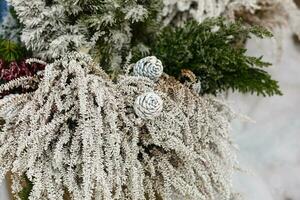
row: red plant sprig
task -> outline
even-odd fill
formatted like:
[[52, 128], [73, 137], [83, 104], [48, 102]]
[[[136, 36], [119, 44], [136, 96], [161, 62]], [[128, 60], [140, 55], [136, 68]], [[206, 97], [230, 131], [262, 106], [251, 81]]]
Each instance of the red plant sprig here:
[[5, 82], [24, 76], [32, 76], [41, 70], [44, 70], [45, 66], [45, 65], [38, 63], [26, 63], [26, 60], [22, 59], [24, 60], [18, 61], [20, 62], [14, 61], [9, 63], [5, 63], [4, 61], [0, 59], [0, 78]]
[[[45, 69], [45, 65], [40, 63], [33, 62], [29, 63], [27, 63], [25, 59], [19, 61], [5, 62], [4, 60], [0, 59], [0, 79], [2, 84], [21, 77], [26, 76], [33, 76], [37, 74], [37, 72]], [[23, 87], [16, 88], [12, 90], [8, 91], [4, 91], [0, 93], [0, 99], [7, 95], [11, 94], [20, 93], [30, 92], [30, 91], [34, 90], [34, 86], [21, 86]]]

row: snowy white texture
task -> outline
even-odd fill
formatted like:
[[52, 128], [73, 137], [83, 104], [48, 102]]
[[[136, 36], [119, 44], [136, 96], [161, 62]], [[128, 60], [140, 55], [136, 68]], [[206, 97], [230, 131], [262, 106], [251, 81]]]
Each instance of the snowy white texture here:
[[[148, 199], [182, 199], [191, 200], [230, 199], [232, 194], [231, 178], [235, 164], [235, 157], [232, 151], [232, 142], [229, 135], [230, 123], [234, 115], [226, 105], [213, 97], [201, 97], [190, 90], [188, 86], [179, 83], [176, 79], [165, 75], [156, 83], [148, 78], [132, 76], [119, 76], [115, 82], [111, 81], [101, 68], [95, 64], [88, 55], [76, 53], [70, 53], [51, 64], [47, 65], [42, 79], [37, 90], [31, 93], [11, 95], [4, 99], [0, 100], [0, 114], [6, 121], [0, 135], [0, 175], [2, 180], [7, 171], [12, 171], [14, 184], [12, 190], [16, 195], [21, 190], [20, 177], [24, 172], [33, 183], [30, 199], [34, 200], [53, 199], [62, 200], [65, 193], [73, 200]], [[139, 95], [154, 91], [159, 94], [164, 103], [161, 114], [152, 120], [142, 120], [134, 114], [134, 102]], [[0, 87], [0, 91], [26, 84], [30, 81], [29, 77], [24, 77]]]
[[161, 114], [161, 112], [163, 108], [163, 101], [160, 96], [153, 92], [147, 92], [149, 93], [145, 93], [137, 97], [136, 102], [135, 100], [134, 109], [136, 114], [143, 119], [153, 119]]
[[47, 63], [41, 60], [34, 58], [29, 58], [28, 60], [27, 58], [25, 62], [29, 64], [36, 63], [43, 65], [45, 65], [46, 67]]
[[21, 39], [25, 44], [27, 48], [33, 50], [34, 53], [45, 60], [58, 58], [71, 50], [86, 49], [92, 50], [96, 49], [97, 43], [100, 39], [104, 42], [111, 45], [110, 55], [112, 62], [112, 68], [119, 67], [122, 60], [120, 50], [128, 47], [131, 39], [131, 23], [144, 20], [148, 15], [148, 11], [143, 6], [138, 4], [135, 0], [129, 0], [125, 2], [116, 0], [99, 1], [89, 0], [84, 1], [60, 0], [53, 1], [35, 0], [10, 0], [10, 3], [13, 5], [20, 20], [24, 24], [24, 28], [22, 32]]
[[72, 24], [67, 23], [67, 18], [65, 15], [66, 9], [63, 5], [57, 4], [51, 7], [48, 7], [45, 1], [39, 0], [30, 0], [26, 1], [18, 0], [11, 0], [10, 2], [14, 7], [16, 11], [19, 18], [20, 22], [24, 24], [24, 28], [22, 31], [21, 39], [25, 44], [28, 49], [32, 49], [37, 55], [43, 58], [54, 58], [68, 51], [71, 44], [76, 48], [81, 46], [87, 44], [87, 40], [78, 26], [70, 25]]
[[161, 76], [163, 73], [163, 66], [161, 61], [154, 56], [148, 56], [150, 57], [146, 57], [138, 61], [133, 68], [133, 71], [134, 75], [138, 76], [142, 76], [150, 78], [152, 80], [158, 80]]

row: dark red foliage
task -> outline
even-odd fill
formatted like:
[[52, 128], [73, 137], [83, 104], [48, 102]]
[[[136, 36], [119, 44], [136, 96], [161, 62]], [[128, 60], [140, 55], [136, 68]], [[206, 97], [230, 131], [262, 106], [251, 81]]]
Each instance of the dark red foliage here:
[[[4, 62], [1, 58], [0, 61], [0, 80], [1, 84], [3, 84], [10, 81], [23, 76], [34, 76], [38, 71], [43, 70], [45, 69], [45, 65], [44, 65], [37, 63], [26, 63], [25, 59], [24, 59], [20, 61], [15, 61], [8, 63]], [[7, 95], [11, 94], [29, 92], [34, 90], [34, 89], [33, 85], [32, 87], [23, 86], [10, 91], [5, 91], [1, 93], [0, 94], [0, 99]]]
[[18, 62], [14, 61], [9, 63], [5, 63], [4, 61], [0, 59], [0, 76], [1, 80], [5, 82], [24, 76], [33, 76], [37, 72], [44, 69], [45, 67], [44, 65], [37, 63], [33, 63], [29, 64], [24, 61], [26, 60], [22, 60]]

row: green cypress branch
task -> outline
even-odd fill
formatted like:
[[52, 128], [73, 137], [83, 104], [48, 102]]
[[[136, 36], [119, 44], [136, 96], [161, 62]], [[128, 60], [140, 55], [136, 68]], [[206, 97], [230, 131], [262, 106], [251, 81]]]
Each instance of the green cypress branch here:
[[[272, 33], [263, 27], [255, 26], [250, 27], [243, 25], [242, 21], [234, 22], [228, 22], [222, 18], [214, 18], [206, 20], [200, 24], [194, 20], [181, 27], [165, 27], [152, 43], [147, 44], [151, 47], [151, 54], [155, 55], [162, 60], [165, 66], [165, 72], [180, 79], [182, 69], [187, 69], [192, 71], [202, 83], [202, 94], [216, 94], [230, 89], [244, 93], [254, 93], [265, 96], [280, 95], [282, 94], [277, 83], [263, 68], [270, 66], [270, 63], [263, 61], [262, 57], [255, 57], [247, 56], [244, 46], [246, 39], [256, 36], [260, 38], [272, 37]], [[133, 58], [138, 59], [140, 56], [137, 52]]]

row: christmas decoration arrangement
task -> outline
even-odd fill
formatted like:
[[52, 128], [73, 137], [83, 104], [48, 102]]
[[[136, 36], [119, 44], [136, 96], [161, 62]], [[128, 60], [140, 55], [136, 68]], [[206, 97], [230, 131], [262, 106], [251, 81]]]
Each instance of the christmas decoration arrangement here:
[[278, 83], [263, 69], [271, 65], [261, 57], [248, 56], [244, 45], [246, 40], [252, 37], [272, 37], [272, 33], [264, 27], [229, 18], [229, 13], [235, 13], [243, 9], [254, 8], [256, 1], [239, 1], [235, 4], [231, 1], [207, 1], [129, 0], [125, 1], [113, 0], [106, 1], [84, 0], [73, 1], [69, 0], [9, 0], [10, 5], [20, 30], [20, 39], [14, 40], [6, 34], [1, 36], [0, 49], [1, 84], [0, 115], [4, 122], [1, 126], [0, 141], [0, 180], [10, 171], [13, 183], [11, 189], [16, 199], [46, 200], [72, 199], [76, 200], [145, 199], [189, 199], [193, 200], [234, 199], [235, 195], [231, 182], [231, 176], [237, 164], [230, 132], [230, 122], [236, 115], [220, 96], [230, 90], [266, 96], [281, 95]]
[[[170, 199], [175, 195], [190, 199], [230, 198], [231, 193], [229, 179], [227, 179], [232, 172], [233, 164], [228, 133], [230, 110], [212, 98], [208, 97], [201, 98], [176, 80], [165, 75], [160, 81], [156, 83], [146, 77], [123, 75], [114, 84], [109, 78], [107, 74], [94, 64], [89, 56], [78, 53], [70, 53], [46, 67], [44, 78], [35, 92], [18, 95], [4, 99], [1, 113], [6, 113], [6, 120], [11, 122], [4, 125], [4, 135], [6, 143], [1, 143], [1, 169], [9, 169], [16, 173], [15, 182], [20, 182], [17, 175], [25, 174], [34, 183], [30, 194], [32, 199], [62, 199], [67, 190], [72, 199], [155, 199], [159, 198]], [[17, 87], [27, 79], [17, 79], [11, 83], [11, 87]], [[19, 194], [21, 187], [15, 184], [12, 192]]]

